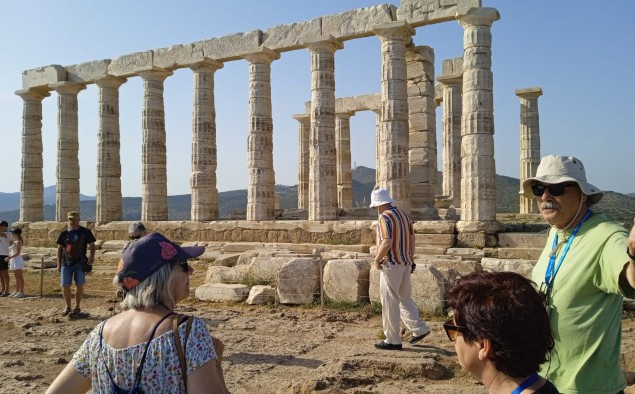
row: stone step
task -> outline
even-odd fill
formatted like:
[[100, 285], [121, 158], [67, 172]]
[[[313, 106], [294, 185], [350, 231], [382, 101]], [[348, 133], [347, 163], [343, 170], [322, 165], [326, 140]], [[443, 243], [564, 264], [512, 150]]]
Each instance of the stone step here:
[[529, 247], [530, 248], [543, 248], [547, 240], [547, 234], [539, 233], [499, 233], [499, 247], [508, 248], [520, 247], [523, 248]]
[[524, 248], [497, 248], [497, 257], [503, 259], [516, 259], [533, 260], [537, 260], [542, 252], [543, 248], [531, 248], [528, 247]]
[[438, 246], [450, 247], [454, 246], [457, 237], [453, 234], [415, 234], [415, 246], [431, 246], [429, 245]]

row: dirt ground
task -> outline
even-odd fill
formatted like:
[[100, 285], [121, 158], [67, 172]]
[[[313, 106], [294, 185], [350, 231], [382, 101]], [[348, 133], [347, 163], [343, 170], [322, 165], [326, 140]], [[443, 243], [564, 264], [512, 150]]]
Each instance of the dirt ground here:
[[[381, 318], [369, 309], [362, 311], [322, 309], [318, 306], [311, 307], [223, 305], [200, 302], [191, 297], [178, 307], [177, 311], [205, 318], [210, 331], [225, 342], [225, 355], [223, 363], [227, 384], [232, 393], [395, 393], [485, 393], [485, 387], [461, 369], [457, 362], [453, 344], [447, 338], [438, 319], [428, 321], [433, 333], [421, 343], [414, 345], [405, 344], [402, 352], [377, 350], [373, 346], [381, 334]], [[59, 276], [55, 270], [43, 272], [43, 296], [40, 296], [40, 272], [26, 271], [26, 290], [29, 297], [22, 299], [0, 298], [0, 393], [42, 393], [67, 363], [86, 336], [98, 322], [111, 316], [116, 305], [111, 283], [115, 267], [98, 267], [89, 277], [82, 309], [90, 315], [83, 319], [70, 319], [59, 315], [64, 306], [59, 285]], [[623, 355], [627, 370], [635, 371], [635, 318], [627, 315], [623, 322]], [[191, 282], [193, 286], [202, 285], [207, 267], [195, 262], [195, 272]], [[635, 393], [635, 386], [628, 386], [626, 393]], [[627, 373], [627, 378], [633, 383], [633, 373]]]

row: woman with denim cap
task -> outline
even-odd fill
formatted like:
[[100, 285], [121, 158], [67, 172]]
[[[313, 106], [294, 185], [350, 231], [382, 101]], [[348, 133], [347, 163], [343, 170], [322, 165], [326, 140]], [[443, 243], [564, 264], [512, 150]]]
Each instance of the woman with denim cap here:
[[456, 284], [448, 293], [448, 304], [453, 310], [453, 318], [443, 325], [450, 340], [454, 341], [458, 359], [461, 366], [481, 381], [491, 394], [525, 394], [529, 393], [558, 394], [557, 390], [552, 383], [538, 375], [539, 367], [546, 359], [554, 344], [548, 316], [544, 304], [544, 296], [537, 292], [530, 281], [517, 273], [509, 272], [476, 272], [468, 275], [458, 280]]
[[[92, 331], [68, 364], [48, 389], [47, 393], [83, 393], [90, 389], [95, 393], [158, 393], [227, 393], [220, 361], [222, 356], [222, 342], [212, 339], [203, 320], [199, 318], [192, 318], [191, 329], [187, 329], [187, 318], [174, 313], [174, 305], [190, 296], [189, 278], [193, 271], [187, 260], [201, 255], [205, 247], [181, 247], [158, 233], [152, 233], [133, 243], [123, 254], [113, 283], [126, 294], [121, 305], [124, 311], [100, 324]], [[184, 351], [187, 377], [184, 382], [173, 329], [177, 324], [181, 347]]]

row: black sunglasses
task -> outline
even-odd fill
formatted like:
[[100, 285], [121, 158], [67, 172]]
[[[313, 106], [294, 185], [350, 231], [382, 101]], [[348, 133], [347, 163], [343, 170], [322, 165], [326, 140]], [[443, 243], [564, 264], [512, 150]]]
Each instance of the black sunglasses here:
[[559, 196], [563, 195], [566, 187], [576, 186], [576, 183], [562, 183], [556, 184], [546, 185], [535, 183], [531, 185], [532, 192], [536, 196], [542, 196], [547, 189], [550, 195], [555, 196]]
[[466, 332], [466, 328], [464, 327], [454, 325], [453, 319], [450, 319], [443, 324], [443, 328], [444, 328], [449, 339], [449, 340], [453, 342], [456, 341], [458, 334]]
[[189, 273], [191, 267], [188, 263], [187, 260], [181, 260], [177, 262], [181, 268], [185, 273]]

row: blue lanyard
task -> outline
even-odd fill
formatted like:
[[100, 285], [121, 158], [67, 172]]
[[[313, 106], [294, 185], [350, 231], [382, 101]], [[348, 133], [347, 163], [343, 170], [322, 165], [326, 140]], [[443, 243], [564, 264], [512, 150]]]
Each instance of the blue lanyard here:
[[539, 375], [535, 372], [530, 376], [517, 387], [511, 394], [519, 394], [527, 388], [534, 384], [539, 378]]
[[[546, 292], [549, 296], [556, 275], [572, 243], [575, 237], [579, 231], [583, 223], [591, 216], [592, 212], [588, 209], [581, 221], [577, 224], [572, 233], [561, 255], [557, 265], [554, 272], [554, 267], [557, 253], [553, 253], [550, 258], [545, 275], [545, 284], [547, 287]], [[552, 247], [552, 251], [557, 246], [558, 240], [558, 235], [556, 232]]]

